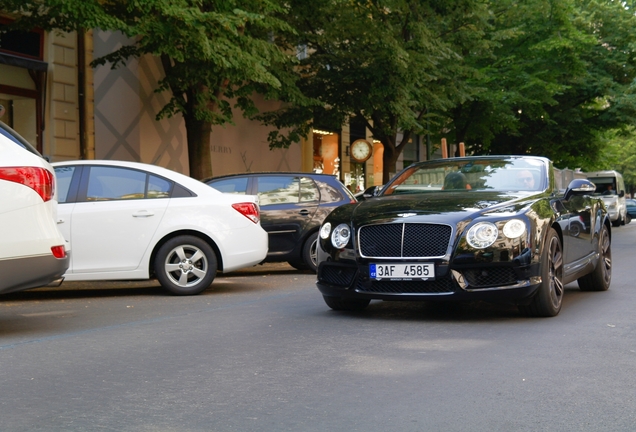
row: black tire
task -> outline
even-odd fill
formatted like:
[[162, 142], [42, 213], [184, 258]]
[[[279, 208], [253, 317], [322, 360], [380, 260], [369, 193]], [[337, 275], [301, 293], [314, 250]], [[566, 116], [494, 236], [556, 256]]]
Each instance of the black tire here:
[[541, 261], [541, 272], [542, 282], [539, 288], [529, 304], [519, 306], [520, 311], [528, 316], [539, 317], [552, 317], [557, 315], [561, 308], [564, 291], [563, 278], [563, 251], [560, 239], [556, 231], [551, 228], [547, 235], [542, 254]]
[[311, 270], [313, 273], [317, 273], [317, 252], [318, 232], [315, 232], [308, 237], [304, 244], [302, 253], [303, 261], [307, 269]]
[[156, 276], [163, 287], [175, 295], [192, 295], [199, 294], [210, 286], [216, 275], [218, 263], [216, 254], [209, 244], [196, 236], [180, 236], [171, 239], [161, 246], [155, 257], [154, 266]]
[[360, 311], [366, 308], [369, 304], [371, 300], [365, 299], [348, 299], [340, 297], [323, 296], [325, 303], [332, 309], [338, 311]]
[[585, 291], [606, 291], [609, 287], [611, 282], [612, 270], [611, 241], [608, 229], [604, 224], [599, 236], [599, 251], [600, 255], [599, 260], [594, 271], [582, 277], [577, 280], [580, 290]]
[[629, 224], [631, 222], [632, 218], [629, 214], [626, 214], [625, 223], [625, 224]]
[[619, 215], [619, 218], [615, 221], [612, 222], [612, 226], [614, 227], [618, 227], [623, 224], [624, 224], [622, 217], [622, 216]]

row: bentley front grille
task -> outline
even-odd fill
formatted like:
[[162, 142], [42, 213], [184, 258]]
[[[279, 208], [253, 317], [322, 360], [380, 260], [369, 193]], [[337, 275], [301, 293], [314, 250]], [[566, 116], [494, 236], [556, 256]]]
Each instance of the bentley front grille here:
[[449, 276], [438, 279], [427, 281], [372, 281], [364, 282], [359, 278], [356, 287], [356, 291], [363, 293], [392, 294], [440, 294], [453, 292], [453, 283]]
[[460, 271], [468, 284], [469, 288], [480, 288], [498, 286], [512, 285], [517, 283], [518, 279], [514, 270], [509, 267], [491, 267], [487, 268], [464, 269]]
[[357, 271], [356, 267], [333, 265], [329, 263], [324, 263], [320, 268], [318, 275], [319, 282], [338, 286], [347, 287], [351, 285], [355, 276]]
[[359, 244], [361, 256], [369, 258], [421, 258], [440, 257], [446, 254], [452, 232], [452, 228], [448, 225], [438, 224], [406, 223], [364, 225], [359, 231]]

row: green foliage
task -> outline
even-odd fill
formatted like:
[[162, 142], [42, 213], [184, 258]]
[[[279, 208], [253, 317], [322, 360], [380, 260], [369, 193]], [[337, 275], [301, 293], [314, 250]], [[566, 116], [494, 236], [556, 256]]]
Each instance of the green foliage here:
[[486, 89], [452, 110], [450, 139], [466, 142], [470, 150], [476, 153], [506, 154], [527, 153], [549, 156], [557, 166], [590, 167], [598, 160], [604, 142], [601, 138], [603, 131], [623, 128], [632, 123], [636, 115], [636, 96], [632, 83], [635, 77], [636, 16], [620, 2], [608, 0], [528, 0], [521, 2], [514, 0], [492, 1], [493, 15], [492, 28], [504, 37], [495, 40], [499, 43], [487, 56], [472, 56], [466, 60], [482, 72], [474, 86]]
[[[48, 30], [70, 31], [97, 28], [122, 32], [135, 42], [94, 61], [94, 65], [110, 64], [114, 69], [131, 58], [149, 54], [161, 59], [165, 74], [156, 91], [170, 90], [172, 97], [158, 114], [158, 118], [182, 113], [188, 127], [201, 129], [188, 134], [191, 172], [203, 169], [210, 176], [212, 167], [195, 167], [202, 163], [197, 156], [209, 149], [209, 125], [232, 123], [232, 100], [249, 116], [257, 112], [251, 97], [255, 90], [271, 98], [288, 99], [299, 105], [308, 102], [295, 89], [295, 76], [292, 71], [296, 58], [278, 45], [272, 35], [293, 33], [293, 29], [283, 20], [286, 9], [277, 2], [268, 0], [0, 0], [0, 10], [11, 12], [18, 18], [12, 27], [26, 29], [38, 27]], [[195, 142], [190, 142], [190, 137], [197, 137]]]
[[[94, 62], [115, 67], [134, 57], [149, 54], [160, 57], [166, 74], [156, 91], [170, 90], [172, 97], [157, 117], [183, 114], [187, 127], [205, 131], [207, 126], [232, 122], [232, 102], [247, 115], [277, 128], [269, 135], [270, 147], [286, 147], [306, 136], [314, 123], [336, 129], [354, 115], [364, 119], [373, 136], [384, 144], [385, 182], [397, 158], [413, 134], [429, 135], [434, 143], [445, 137], [451, 142], [466, 142], [468, 151], [478, 154], [538, 154], [552, 158], [556, 165], [592, 169], [604, 161], [617, 168], [631, 159], [623, 148], [631, 149], [636, 115], [636, 19], [633, 1], [597, 0], [127, 0], [0, 0], [0, 9], [21, 16], [15, 27], [66, 31], [96, 28], [120, 31], [136, 41]], [[259, 113], [252, 100], [254, 92], [285, 103], [280, 111]], [[205, 134], [189, 134], [189, 148], [206, 146]], [[197, 154], [190, 153], [191, 166], [197, 163]], [[301, 46], [307, 54], [295, 56]]]
[[[425, 132], [441, 117], [428, 114], [432, 112], [444, 112], [473, 93], [468, 78], [475, 74], [474, 70], [465, 66], [462, 53], [484, 50], [489, 43], [481, 37], [487, 26], [488, 12], [479, 0], [429, 1], [408, 0], [354, 1], [332, 0], [291, 0], [289, 22], [297, 29], [298, 35], [287, 35], [285, 39], [289, 47], [304, 46], [309, 55], [300, 61], [298, 86], [307, 97], [319, 101], [323, 111], [319, 119], [328, 118], [338, 126], [354, 115], [363, 118], [374, 137], [383, 143], [385, 176], [394, 168], [397, 157], [412, 134]], [[302, 107], [291, 106], [277, 113], [271, 113], [263, 119], [275, 125], [310, 124], [318, 118], [315, 107], [306, 105]], [[288, 143], [277, 133], [270, 137], [272, 146], [284, 146]], [[395, 142], [398, 130], [405, 131], [403, 142]]]

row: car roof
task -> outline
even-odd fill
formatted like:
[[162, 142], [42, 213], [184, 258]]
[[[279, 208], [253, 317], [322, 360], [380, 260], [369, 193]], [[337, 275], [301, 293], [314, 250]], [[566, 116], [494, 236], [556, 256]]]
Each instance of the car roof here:
[[622, 177], [622, 175], [618, 172], [614, 170], [601, 170], [603, 171], [586, 172], [585, 174], [588, 178], [591, 177], [610, 177], [614, 176], [618, 177]]
[[530, 159], [539, 160], [545, 162], [550, 162], [550, 159], [543, 156], [529, 155], [477, 155], [475, 156], [471, 156], [455, 157], [432, 159], [424, 161], [416, 162], [415, 161], [414, 165], [419, 164], [447, 162], [459, 162], [479, 160], [487, 160], [510, 159]]
[[209, 186], [193, 178], [170, 169], [155, 165], [137, 162], [114, 160], [69, 160], [67, 161], [56, 162], [52, 164], [53, 168], [58, 167], [72, 165], [94, 165], [109, 166], [124, 167], [142, 170], [168, 178], [174, 181], [180, 182], [183, 185], [190, 188], [202, 188], [209, 189]]
[[338, 179], [335, 175], [331, 174], [317, 173], [310, 172], [290, 171], [263, 171], [261, 172], [257, 172], [235, 173], [218, 176], [209, 177], [202, 180], [204, 182], [220, 179], [236, 177], [248, 176], [271, 175], [294, 175], [310, 177], [317, 178], [325, 178]]

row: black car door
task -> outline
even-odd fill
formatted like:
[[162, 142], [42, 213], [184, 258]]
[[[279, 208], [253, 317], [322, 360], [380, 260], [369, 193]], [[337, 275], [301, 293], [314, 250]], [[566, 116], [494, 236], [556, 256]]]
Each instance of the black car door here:
[[297, 246], [306, 228], [312, 219], [318, 207], [320, 200], [320, 192], [311, 178], [294, 175], [275, 174], [255, 177], [254, 193], [258, 195], [261, 212], [261, 225], [269, 233], [269, 254], [281, 254], [290, 252]]
[[596, 211], [598, 207], [597, 202], [588, 195], [577, 195], [571, 197], [568, 201], [562, 200], [561, 202], [566, 211], [562, 213], [563, 218], [566, 222], [567, 230], [564, 230], [564, 247], [565, 263], [571, 263], [589, 255], [594, 248], [593, 244], [595, 228], [597, 221]]

